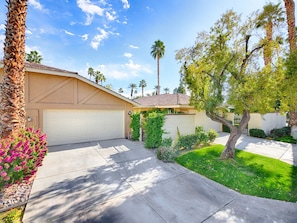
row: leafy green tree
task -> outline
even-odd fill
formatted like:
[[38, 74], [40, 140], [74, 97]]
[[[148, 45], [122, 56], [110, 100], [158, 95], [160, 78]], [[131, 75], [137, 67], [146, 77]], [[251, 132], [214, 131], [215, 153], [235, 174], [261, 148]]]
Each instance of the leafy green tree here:
[[88, 74], [90, 77], [90, 81], [91, 79], [91, 77], [94, 76], [95, 72], [93, 68], [91, 67], [89, 67], [88, 70]]
[[165, 47], [164, 43], [160, 40], [156, 40], [151, 48], [151, 54], [153, 58], [157, 60], [157, 73], [158, 85], [157, 94], [160, 94], [160, 59], [164, 56], [165, 52]]
[[[235, 152], [235, 145], [250, 120], [250, 113], [256, 111], [260, 113], [274, 112], [276, 99], [282, 98], [279, 85], [284, 79], [283, 67], [280, 58], [275, 58], [274, 66], [261, 66], [259, 59], [261, 56], [261, 51], [265, 45], [262, 40], [251, 39], [257, 35], [253, 35], [255, 20], [250, 18], [245, 22], [241, 23], [241, 17], [232, 11], [227, 11], [214, 25], [209, 32], [205, 32], [199, 33], [195, 45], [189, 49], [184, 48], [177, 52], [176, 58], [183, 64], [182, 68], [185, 74], [185, 80], [189, 90], [191, 91], [191, 97], [190, 102], [196, 109], [205, 111], [207, 116], [214, 121], [219, 122], [229, 127], [231, 131], [229, 138], [221, 155], [222, 159], [234, 158]], [[228, 105], [233, 106], [236, 113], [242, 114], [242, 118], [238, 126], [235, 126], [227, 120], [225, 114], [228, 110]], [[250, 46], [252, 41], [253, 47]]]
[[140, 88], [141, 86], [142, 92], [142, 97], [144, 97], [144, 88], [147, 87], [147, 84], [145, 80], [144, 79], [140, 81], [139, 86]]
[[120, 87], [118, 91], [120, 94], [124, 93], [124, 90], [121, 88]]
[[263, 27], [265, 29], [266, 35], [265, 39], [263, 40], [265, 44], [264, 47], [263, 51], [264, 57], [264, 61], [265, 65], [267, 65], [271, 63], [272, 59], [272, 55], [271, 44], [274, 44], [273, 37], [273, 30], [274, 26], [278, 26], [279, 24], [284, 22], [284, 18], [283, 16], [284, 12], [280, 5], [280, 3], [276, 4], [269, 3], [264, 6], [264, 7], [262, 12], [258, 15], [256, 25], [257, 28]]
[[30, 51], [29, 55], [27, 52], [26, 55], [26, 61], [36, 63], [41, 64], [41, 62], [43, 59], [41, 55], [36, 51]]
[[131, 92], [130, 95], [132, 99], [133, 97], [134, 90], [137, 88], [137, 85], [133, 83], [132, 82], [129, 86], [130, 89], [131, 87]]
[[112, 90], [112, 88], [113, 88], [111, 84], [108, 84], [104, 87], [110, 90]]

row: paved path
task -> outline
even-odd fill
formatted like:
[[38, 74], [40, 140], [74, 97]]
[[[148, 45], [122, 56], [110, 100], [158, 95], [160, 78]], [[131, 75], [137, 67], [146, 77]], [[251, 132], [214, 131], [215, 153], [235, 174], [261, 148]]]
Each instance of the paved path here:
[[210, 223], [214, 222], [291, 223], [297, 222], [297, 204], [242, 195], [202, 176], [192, 172], [176, 164], [167, 164], [157, 160], [153, 151], [145, 149], [140, 142], [133, 142], [123, 139], [50, 147], [50, 152], [46, 157], [43, 165], [39, 170], [32, 189], [29, 202], [26, 208], [23, 221], [27, 223], [36, 222], [82, 222], [127, 223], [163, 223], [167, 222], [178, 223], [184, 223], [201, 222]]
[[[297, 145], [295, 144], [286, 143], [269, 140], [253, 137], [248, 136], [246, 135], [242, 135], [237, 142], [236, 147], [236, 148], [244, 150], [250, 152], [281, 160], [290, 164], [297, 166]], [[215, 143], [225, 145], [228, 139], [229, 135], [228, 133], [220, 133], [220, 137], [218, 137], [215, 141]]]

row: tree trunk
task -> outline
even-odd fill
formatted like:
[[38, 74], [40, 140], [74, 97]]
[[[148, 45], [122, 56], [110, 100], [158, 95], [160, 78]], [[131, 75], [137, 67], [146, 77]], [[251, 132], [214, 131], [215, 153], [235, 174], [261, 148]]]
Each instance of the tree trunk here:
[[157, 89], [158, 87], [157, 91], [157, 94], [160, 95], [160, 59], [158, 55], [157, 62], [157, 77], [158, 81], [157, 79], [158, 83]]
[[296, 36], [295, 19], [295, 5], [294, 0], [284, 0], [286, 11], [287, 19], [288, 33], [288, 37], [290, 49], [290, 53], [293, 53], [296, 49]]
[[243, 113], [243, 115], [240, 123], [238, 127], [231, 126], [231, 132], [228, 140], [222, 153], [220, 157], [220, 159], [227, 159], [234, 158], [235, 156], [235, 146], [238, 139], [239, 139], [247, 125], [250, 119], [250, 112], [246, 110]]
[[266, 41], [267, 41], [266, 45], [265, 45], [263, 50], [264, 54], [264, 62], [265, 66], [270, 65], [272, 60], [272, 56], [271, 45], [270, 47], [273, 37], [272, 39], [273, 32], [272, 34], [273, 28], [273, 24], [272, 22], [268, 22], [265, 28], [266, 32]]
[[0, 95], [0, 111], [1, 115], [0, 122], [0, 134], [2, 138], [5, 138], [19, 133], [20, 130], [25, 127], [26, 118], [25, 117], [25, 98], [24, 100], [25, 90], [24, 85], [25, 69], [24, 65], [25, 59], [25, 39], [27, 0], [19, 1], [21, 0], [8, 0], [8, 8], [6, 30], [6, 35], [4, 47], [4, 67], [3, 78], [1, 82]]

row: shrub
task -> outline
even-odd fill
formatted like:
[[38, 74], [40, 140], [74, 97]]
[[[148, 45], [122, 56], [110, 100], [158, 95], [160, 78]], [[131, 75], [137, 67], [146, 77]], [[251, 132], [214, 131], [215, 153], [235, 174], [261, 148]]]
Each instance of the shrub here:
[[167, 138], [163, 139], [161, 147], [157, 148], [157, 158], [165, 162], [174, 162], [175, 158], [179, 155], [179, 151], [177, 147], [173, 147], [172, 144], [172, 138]]
[[144, 125], [146, 136], [145, 147], [148, 148], [157, 148], [161, 146], [162, 140], [163, 131], [162, 128], [164, 124], [165, 120], [165, 114], [163, 113], [156, 112], [152, 112], [147, 115], [146, 120]]
[[212, 129], [211, 128], [208, 132], [208, 138], [209, 142], [213, 142], [218, 136], [218, 134], [216, 130]]
[[135, 113], [131, 115], [131, 122], [130, 127], [132, 130], [132, 138], [130, 138], [134, 141], [139, 140], [140, 134], [140, 126], [141, 128], [140, 119], [140, 113]]
[[33, 128], [27, 128], [26, 130], [22, 130], [18, 137], [14, 138], [8, 138], [0, 140], [0, 188], [2, 189], [11, 185], [14, 184], [20, 183], [24, 181], [27, 183], [31, 177], [35, 175], [39, 166], [41, 166], [45, 155], [47, 154], [47, 148], [46, 135], [39, 130], [33, 130]]
[[199, 136], [198, 134], [190, 134], [188, 135], [181, 135], [176, 145], [177, 148], [180, 149], [192, 149], [192, 147], [199, 144], [200, 143]]
[[253, 128], [255, 129], [250, 129], [249, 131], [249, 135], [253, 137], [264, 138], [266, 138], [266, 136], [265, 132], [261, 129]]
[[291, 132], [291, 128], [289, 127], [285, 127], [277, 129], [272, 129], [270, 132], [270, 136], [273, 138], [277, 138], [285, 136], [290, 136]]

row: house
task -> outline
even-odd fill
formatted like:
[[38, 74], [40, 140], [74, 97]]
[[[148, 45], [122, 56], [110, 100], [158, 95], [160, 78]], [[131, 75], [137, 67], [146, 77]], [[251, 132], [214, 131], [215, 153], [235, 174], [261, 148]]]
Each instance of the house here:
[[202, 126], [207, 131], [210, 129], [214, 129], [218, 132], [222, 130], [222, 125], [219, 123], [211, 120], [203, 111], [199, 112], [194, 107], [190, 105], [190, 96], [183, 94], [177, 93], [179, 94], [163, 94], [139, 98], [134, 100], [136, 102], [140, 105], [132, 109], [136, 112], [147, 111], [157, 109], [167, 110], [168, 114], [166, 116], [165, 123], [163, 129], [165, 133], [162, 137], [166, 138], [170, 137], [176, 139], [178, 135], [178, 131], [183, 135], [187, 134], [191, 134], [195, 133], [195, 128], [198, 126]]
[[[40, 128], [48, 137], [48, 145], [54, 145], [85, 142], [89, 141], [128, 137], [130, 129], [130, 113], [137, 103], [123, 96], [105, 88], [81, 76], [77, 73], [39, 64], [33, 63], [25, 62], [25, 105], [27, 120], [27, 126], [31, 126], [35, 128]], [[0, 61], [0, 78], [3, 73], [3, 61]]]

